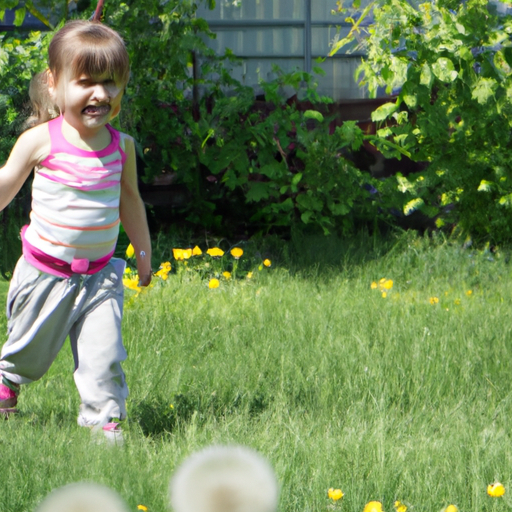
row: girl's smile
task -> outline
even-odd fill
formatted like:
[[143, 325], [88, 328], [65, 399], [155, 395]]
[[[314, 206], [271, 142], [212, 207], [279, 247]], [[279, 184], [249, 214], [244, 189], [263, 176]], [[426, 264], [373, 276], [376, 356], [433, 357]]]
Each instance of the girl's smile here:
[[101, 116], [106, 115], [110, 112], [111, 108], [109, 104], [105, 104], [107, 105], [94, 106], [96, 105], [90, 105], [84, 108], [82, 111], [83, 114], [94, 116]]

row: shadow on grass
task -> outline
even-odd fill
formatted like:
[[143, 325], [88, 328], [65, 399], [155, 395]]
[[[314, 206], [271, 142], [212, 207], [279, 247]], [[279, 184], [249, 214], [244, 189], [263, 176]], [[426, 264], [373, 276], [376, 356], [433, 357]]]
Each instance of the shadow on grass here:
[[208, 420], [214, 418], [219, 419], [238, 412], [247, 412], [251, 418], [266, 410], [270, 403], [269, 398], [258, 392], [248, 396], [237, 395], [228, 400], [219, 398], [215, 393], [207, 397], [190, 392], [174, 394], [171, 399], [161, 396], [156, 396], [145, 399], [135, 405], [130, 413], [130, 421], [138, 424], [145, 436], [156, 437], [175, 431], [179, 427], [195, 422], [202, 425]]
[[346, 269], [352, 267], [357, 267], [369, 262], [386, 256], [407, 245], [410, 240], [420, 236], [415, 232], [405, 232], [396, 230], [385, 233], [376, 232], [373, 234], [364, 229], [349, 237], [341, 237], [334, 234], [326, 236], [322, 232], [293, 231], [289, 240], [285, 240], [272, 236], [263, 237], [253, 241], [260, 246], [264, 257], [274, 257], [277, 263], [293, 272], [307, 272], [313, 270], [317, 276], [335, 269]]

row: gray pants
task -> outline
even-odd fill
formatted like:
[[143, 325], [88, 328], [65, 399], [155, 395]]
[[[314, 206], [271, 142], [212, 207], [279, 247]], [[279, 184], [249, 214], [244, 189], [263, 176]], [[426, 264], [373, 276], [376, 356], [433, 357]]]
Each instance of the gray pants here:
[[26, 384], [39, 379], [47, 372], [69, 334], [75, 365], [74, 378], [81, 400], [78, 424], [82, 426], [104, 425], [112, 418], [123, 419], [126, 415], [125, 401], [129, 392], [120, 362], [126, 359], [126, 352], [122, 344], [121, 325], [123, 302], [123, 282], [124, 260], [113, 259], [104, 269], [90, 276], [75, 274], [71, 278], [64, 279], [37, 270], [22, 258], [18, 262], [11, 282], [7, 300], [8, 338], [0, 353], [0, 373], [16, 384]]

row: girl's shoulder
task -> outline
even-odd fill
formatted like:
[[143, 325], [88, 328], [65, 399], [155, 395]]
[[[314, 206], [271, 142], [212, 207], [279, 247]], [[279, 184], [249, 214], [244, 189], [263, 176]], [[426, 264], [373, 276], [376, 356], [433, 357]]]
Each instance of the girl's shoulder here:
[[27, 152], [32, 155], [35, 160], [39, 163], [43, 161], [50, 153], [51, 147], [51, 139], [47, 122], [35, 126], [23, 132], [18, 139], [18, 142], [21, 143]]

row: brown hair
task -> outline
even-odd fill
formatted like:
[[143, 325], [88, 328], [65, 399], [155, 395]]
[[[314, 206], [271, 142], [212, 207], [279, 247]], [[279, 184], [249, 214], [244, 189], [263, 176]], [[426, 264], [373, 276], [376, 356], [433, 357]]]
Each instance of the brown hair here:
[[84, 74], [96, 76], [108, 73], [118, 83], [126, 85], [129, 78], [129, 60], [124, 41], [118, 33], [99, 22], [79, 20], [75, 20], [65, 24], [54, 36], [49, 46], [49, 70], [34, 76], [31, 83], [29, 93], [32, 104], [33, 114], [26, 124], [28, 127], [37, 125], [59, 115], [59, 110], [50, 97], [48, 90], [48, 71], [50, 71], [56, 84], [65, 70], [70, 70], [72, 78]]

